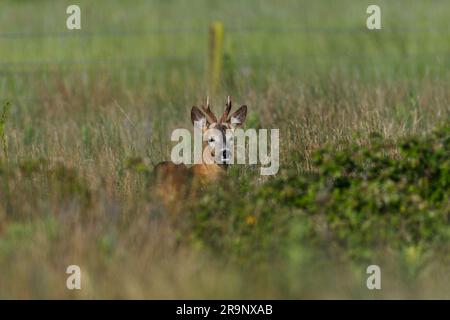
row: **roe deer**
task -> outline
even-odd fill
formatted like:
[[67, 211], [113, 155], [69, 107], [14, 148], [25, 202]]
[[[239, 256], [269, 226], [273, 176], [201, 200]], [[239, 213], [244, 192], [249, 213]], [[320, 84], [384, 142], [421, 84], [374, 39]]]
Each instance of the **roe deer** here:
[[[228, 96], [224, 112], [219, 120], [212, 111], [209, 104], [209, 99], [206, 100], [206, 107], [202, 106], [203, 112], [194, 105], [191, 110], [191, 120], [193, 125], [202, 130], [203, 140], [202, 150], [203, 160], [201, 164], [195, 164], [189, 168], [184, 164], [176, 164], [169, 161], [165, 161], [158, 164], [154, 168], [157, 184], [157, 194], [162, 197], [164, 203], [169, 206], [179, 202], [180, 198], [187, 195], [192, 190], [194, 185], [199, 186], [216, 181], [225, 174], [230, 161], [233, 155], [233, 150], [229, 147], [234, 136], [234, 130], [242, 126], [246, 118], [247, 112], [247, 106], [243, 105], [229, 117], [232, 106], [231, 98]], [[214, 150], [220, 150], [220, 154], [216, 155]]]

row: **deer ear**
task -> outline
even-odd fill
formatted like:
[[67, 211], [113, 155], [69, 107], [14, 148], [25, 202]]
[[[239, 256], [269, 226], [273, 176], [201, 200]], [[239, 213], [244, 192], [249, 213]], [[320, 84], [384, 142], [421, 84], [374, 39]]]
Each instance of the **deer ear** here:
[[206, 128], [207, 124], [207, 120], [205, 115], [195, 106], [193, 106], [191, 110], [191, 120], [194, 127], [198, 127], [198, 128], [202, 129]]
[[230, 119], [230, 123], [232, 128], [237, 128], [242, 126], [246, 118], [247, 112], [247, 106], [245, 105], [243, 105], [236, 111], [231, 115]]

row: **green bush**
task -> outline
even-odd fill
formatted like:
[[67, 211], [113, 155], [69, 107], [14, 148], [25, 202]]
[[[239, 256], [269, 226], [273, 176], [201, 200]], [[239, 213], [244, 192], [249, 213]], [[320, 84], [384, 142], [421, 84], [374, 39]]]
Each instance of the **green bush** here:
[[384, 139], [378, 134], [373, 134], [368, 146], [350, 145], [339, 150], [335, 147], [324, 147], [314, 154], [314, 173], [300, 174], [293, 170], [286, 169], [264, 184], [257, 185], [254, 179], [242, 177], [225, 181], [221, 186], [216, 186], [204, 191], [204, 196], [190, 207], [190, 230], [193, 239], [216, 250], [229, 252], [231, 256], [247, 261], [257, 258], [272, 259], [274, 255], [282, 255], [299, 246], [320, 247], [322, 252], [343, 252], [345, 257], [360, 259], [369, 259], [377, 249], [407, 250], [423, 251], [428, 248], [448, 250], [445, 244], [449, 241], [450, 189], [450, 126], [423, 137], [411, 136], [395, 142]]

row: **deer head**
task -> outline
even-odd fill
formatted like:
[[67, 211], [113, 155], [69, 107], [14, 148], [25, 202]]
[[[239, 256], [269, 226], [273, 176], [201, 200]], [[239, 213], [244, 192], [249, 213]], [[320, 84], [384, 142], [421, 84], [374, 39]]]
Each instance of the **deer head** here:
[[216, 164], [225, 166], [229, 164], [232, 158], [232, 142], [234, 138], [234, 132], [236, 128], [242, 127], [247, 115], [247, 106], [243, 105], [233, 113], [229, 115], [232, 108], [232, 104], [230, 96], [228, 96], [223, 114], [219, 119], [215, 116], [210, 107], [209, 98], [206, 99], [206, 104], [201, 107], [202, 111], [195, 106], [192, 107], [191, 112], [191, 119], [194, 126], [202, 130], [204, 143], [203, 146], [205, 156], [209, 156]]

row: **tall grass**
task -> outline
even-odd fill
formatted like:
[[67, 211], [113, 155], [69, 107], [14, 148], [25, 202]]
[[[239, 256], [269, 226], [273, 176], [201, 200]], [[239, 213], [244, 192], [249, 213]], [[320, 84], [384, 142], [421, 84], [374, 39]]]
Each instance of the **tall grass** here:
[[[0, 99], [11, 101], [8, 121], [1, 121], [0, 132], [8, 158], [0, 161], [0, 298], [347, 298], [398, 297], [413, 298], [448, 297], [448, 247], [442, 244], [446, 223], [434, 223], [433, 213], [448, 224], [448, 207], [439, 204], [439, 212], [418, 207], [422, 202], [409, 199], [418, 211], [404, 218], [392, 209], [388, 214], [404, 229], [390, 246], [367, 244], [363, 228], [352, 225], [353, 211], [346, 211], [341, 221], [312, 203], [310, 209], [282, 203], [294, 194], [300, 202], [306, 199], [297, 193], [319, 185], [309, 178], [319, 170], [314, 154], [326, 146], [333, 146], [332, 154], [370, 146], [376, 133], [394, 145], [408, 136], [421, 140], [450, 119], [448, 3], [444, 1], [381, 1], [383, 28], [379, 33], [364, 30], [367, 3], [358, 1], [283, 1], [277, 4], [261, 0], [241, 1], [78, 1], [82, 9], [82, 31], [65, 31], [65, 9], [70, 1], [6, 1], [0, 3]], [[180, 127], [190, 128], [189, 107], [202, 101], [207, 93], [206, 73], [207, 27], [210, 20], [223, 20], [226, 29], [224, 78], [218, 94], [212, 98], [213, 110], [220, 111], [229, 93], [236, 102], [249, 105], [248, 127], [281, 129], [281, 174], [269, 179], [260, 177], [254, 166], [237, 166], [230, 171], [225, 187], [211, 186], [198, 198], [188, 200], [179, 216], [173, 217], [152, 194], [151, 169], [156, 162], [170, 158], [170, 130]], [[383, 274], [383, 291], [374, 293], [365, 289], [366, 270], [368, 263], [380, 264]], [[82, 271], [82, 291], [70, 291], [65, 287], [67, 265], [78, 264]], [[385, 223], [382, 210], [356, 214], [358, 224]], [[393, 162], [400, 154], [397, 147], [382, 152]], [[325, 203], [348, 210], [359, 189], [341, 207], [334, 201]], [[374, 187], [373, 193], [380, 191], [373, 199], [383, 199], [383, 187]], [[418, 233], [409, 232], [424, 223], [431, 225]], [[421, 239], [408, 239], [413, 234]]]

